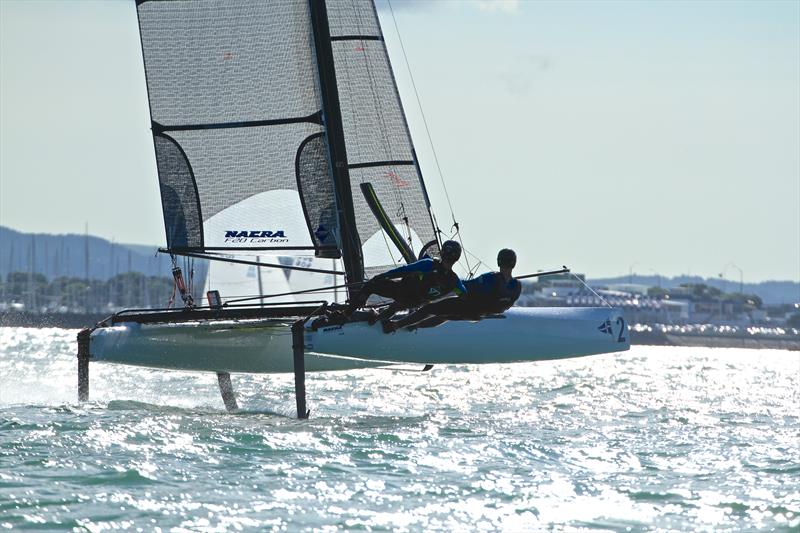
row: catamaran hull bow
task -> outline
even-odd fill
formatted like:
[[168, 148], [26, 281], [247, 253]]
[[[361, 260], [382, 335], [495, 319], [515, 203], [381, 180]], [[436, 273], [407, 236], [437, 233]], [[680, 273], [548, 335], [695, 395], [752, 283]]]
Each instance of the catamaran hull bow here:
[[[395, 364], [488, 364], [548, 360], [624, 351], [630, 349], [626, 322], [618, 310], [606, 308], [512, 308], [500, 317], [484, 319], [478, 322], [451, 321], [437, 327], [384, 334], [379, 323], [371, 326], [364, 322], [328, 326], [304, 332], [306, 372], [356, 369]], [[293, 371], [291, 321], [274, 319], [259, 321], [219, 321], [154, 324], [125, 323], [97, 329], [91, 333], [89, 349], [90, 360], [166, 369], [239, 373], [285, 373]]]

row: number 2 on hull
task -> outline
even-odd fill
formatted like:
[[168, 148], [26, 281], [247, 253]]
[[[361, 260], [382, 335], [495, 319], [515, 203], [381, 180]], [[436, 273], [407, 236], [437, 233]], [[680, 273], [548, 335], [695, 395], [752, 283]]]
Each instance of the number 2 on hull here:
[[617, 318], [616, 323], [620, 325], [620, 331], [617, 339], [619, 343], [624, 343], [626, 340], [625, 336], [623, 335], [626, 329], [624, 318], [620, 316], [620, 317]]

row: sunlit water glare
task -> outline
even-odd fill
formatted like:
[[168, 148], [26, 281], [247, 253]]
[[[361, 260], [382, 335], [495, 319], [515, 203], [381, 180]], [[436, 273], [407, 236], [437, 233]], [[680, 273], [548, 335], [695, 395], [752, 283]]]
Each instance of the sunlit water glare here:
[[636, 346], [628, 353], [529, 364], [437, 367], [427, 373], [372, 370], [308, 375], [310, 421], [295, 421], [292, 376], [233, 375], [242, 413], [226, 414], [213, 375], [158, 371], [100, 364], [91, 365], [91, 403], [76, 403], [75, 330], [0, 328], [0, 528], [187, 530], [484, 530], [633, 531], [657, 529], [696, 531], [800, 531], [800, 352]]

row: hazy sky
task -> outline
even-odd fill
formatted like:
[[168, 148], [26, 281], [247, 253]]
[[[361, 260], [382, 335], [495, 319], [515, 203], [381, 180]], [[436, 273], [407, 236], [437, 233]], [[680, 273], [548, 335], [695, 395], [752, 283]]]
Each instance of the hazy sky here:
[[[743, 270], [745, 281], [772, 279], [800, 280], [800, 2], [703, 2], [631, 1], [617, 2], [461, 1], [393, 2], [395, 14], [466, 246], [491, 263], [498, 247], [515, 247], [520, 258], [520, 272], [566, 264], [593, 277], [629, 273], [676, 275], [686, 273], [739, 279], [731, 261]], [[122, 242], [162, 245], [164, 238], [134, 1], [0, 1], [0, 224], [24, 231], [82, 233], [86, 221], [91, 233]], [[450, 217], [388, 8], [380, 16], [434, 208], [443, 227]]]

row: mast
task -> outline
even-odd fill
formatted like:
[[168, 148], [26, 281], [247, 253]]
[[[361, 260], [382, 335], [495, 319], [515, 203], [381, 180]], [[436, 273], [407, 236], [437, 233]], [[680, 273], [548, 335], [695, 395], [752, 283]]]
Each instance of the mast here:
[[361, 246], [356, 224], [342, 121], [327, 12], [325, 0], [309, 0], [317, 67], [320, 81], [323, 116], [327, 139], [327, 144], [336, 200], [340, 231], [340, 236], [347, 283], [354, 283], [362, 281], [364, 277], [364, 270]]

